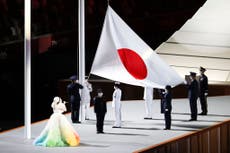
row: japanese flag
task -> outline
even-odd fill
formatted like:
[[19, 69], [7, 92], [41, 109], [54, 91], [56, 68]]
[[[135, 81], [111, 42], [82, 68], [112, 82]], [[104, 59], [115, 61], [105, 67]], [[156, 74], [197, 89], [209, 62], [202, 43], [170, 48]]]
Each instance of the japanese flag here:
[[147, 86], [155, 88], [163, 88], [167, 85], [175, 86], [183, 82], [183, 79], [168, 65], [129, 27], [114, 11], [110, 6], [108, 6], [100, 39], [96, 53], [91, 70], [91, 74], [92, 74], [115, 81], [117, 81], [128, 84], [146, 87]]

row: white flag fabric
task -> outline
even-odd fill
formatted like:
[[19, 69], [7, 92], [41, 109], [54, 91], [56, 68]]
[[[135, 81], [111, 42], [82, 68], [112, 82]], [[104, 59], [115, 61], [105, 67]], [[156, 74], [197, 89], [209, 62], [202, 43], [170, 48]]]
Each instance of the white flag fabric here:
[[117, 81], [128, 84], [146, 87], [147, 86], [155, 88], [165, 88], [166, 85], [170, 85], [173, 87], [183, 82], [183, 79], [167, 64], [135, 33], [114, 11], [110, 6], [108, 6], [101, 35], [100, 39], [96, 53], [90, 73], [95, 75], [115, 81]]

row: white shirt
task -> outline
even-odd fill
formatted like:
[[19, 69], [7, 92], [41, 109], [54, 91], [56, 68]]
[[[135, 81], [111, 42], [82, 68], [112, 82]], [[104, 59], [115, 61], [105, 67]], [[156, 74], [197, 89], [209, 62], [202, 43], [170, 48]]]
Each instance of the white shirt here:
[[122, 94], [120, 89], [118, 88], [116, 88], [113, 93], [112, 102], [112, 107], [115, 107], [115, 103], [118, 104], [120, 104], [121, 96]]
[[90, 97], [91, 99], [90, 94], [91, 90], [92, 92], [92, 85], [90, 83], [86, 82], [85, 82], [83, 86], [81, 98], [83, 103], [84, 101], [84, 103], [87, 102], [85, 103], [90, 102]]

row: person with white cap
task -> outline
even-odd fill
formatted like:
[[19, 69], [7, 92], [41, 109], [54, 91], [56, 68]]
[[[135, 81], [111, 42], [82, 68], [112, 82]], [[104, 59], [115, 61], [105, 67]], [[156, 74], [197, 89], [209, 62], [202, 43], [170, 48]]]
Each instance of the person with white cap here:
[[92, 92], [92, 84], [87, 81], [89, 80], [85, 80], [84, 84], [83, 85], [84, 89], [83, 87], [81, 98], [81, 102], [82, 114], [83, 115], [82, 118], [83, 122], [85, 120], [89, 120], [90, 103], [91, 99], [90, 92]]
[[114, 86], [114, 90], [112, 100], [112, 107], [114, 108], [115, 112], [115, 122], [113, 128], [121, 128], [121, 122], [122, 124], [121, 117], [121, 99], [122, 93], [120, 87], [119, 89], [120, 84], [119, 82], [115, 82]]

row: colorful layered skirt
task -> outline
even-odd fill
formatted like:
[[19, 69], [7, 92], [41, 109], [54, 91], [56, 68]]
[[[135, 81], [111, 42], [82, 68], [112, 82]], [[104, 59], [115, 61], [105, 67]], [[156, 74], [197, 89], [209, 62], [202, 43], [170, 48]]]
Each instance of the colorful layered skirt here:
[[48, 122], [44, 129], [39, 136], [35, 139], [34, 144], [34, 145], [39, 146], [54, 147], [73, 146], [78, 146], [80, 142], [80, 138], [78, 134], [74, 129], [73, 127], [67, 119], [62, 113], [53, 113], [48, 121]]

